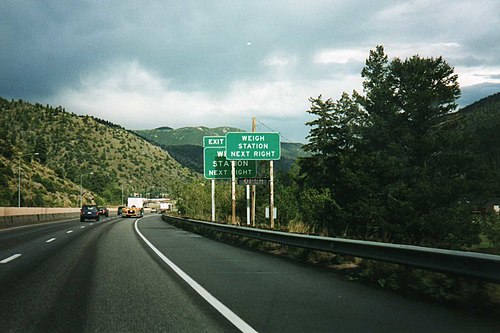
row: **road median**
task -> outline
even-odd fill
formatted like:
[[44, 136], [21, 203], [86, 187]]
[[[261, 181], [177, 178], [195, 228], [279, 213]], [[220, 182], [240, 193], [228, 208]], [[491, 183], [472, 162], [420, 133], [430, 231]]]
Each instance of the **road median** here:
[[15, 227], [25, 225], [42, 223], [52, 221], [79, 217], [80, 208], [54, 208], [32, 207], [0, 207], [0, 229]]

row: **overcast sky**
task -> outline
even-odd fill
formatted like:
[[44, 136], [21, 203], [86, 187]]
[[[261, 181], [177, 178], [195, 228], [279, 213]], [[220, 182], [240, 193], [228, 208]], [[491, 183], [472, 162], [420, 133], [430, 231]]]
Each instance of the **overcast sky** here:
[[321, 95], [338, 100], [343, 92], [362, 91], [360, 72], [371, 49], [383, 45], [388, 56], [404, 58], [417, 54], [427, 57], [443, 56], [458, 74], [461, 87], [469, 92], [480, 88], [500, 92], [500, 0], [441, 0], [385, 1], [381, 0], [281, 1], [236, 0], [218, 1], [198, 0], [160, 1], [140, 0], [96, 1], [0, 0], [0, 97], [18, 99], [65, 107], [67, 111], [95, 116], [121, 125], [129, 129], [148, 129], [164, 126], [176, 128], [188, 126], [233, 126], [250, 131], [252, 116], [259, 121], [258, 131], [278, 130], [287, 140], [305, 142], [309, 129], [304, 123], [308, 121], [309, 97]]

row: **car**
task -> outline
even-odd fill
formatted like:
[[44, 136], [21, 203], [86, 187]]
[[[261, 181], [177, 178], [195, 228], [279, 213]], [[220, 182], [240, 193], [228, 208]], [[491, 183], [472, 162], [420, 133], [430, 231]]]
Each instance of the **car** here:
[[109, 212], [108, 208], [104, 207], [98, 207], [99, 215], [103, 215], [107, 217], [109, 216]]
[[127, 207], [125, 206], [119, 206], [117, 211], [117, 215], [121, 216], [122, 214], [123, 209]]
[[143, 208], [132, 205], [131, 207], [127, 207], [123, 208], [122, 213], [122, 218], [129, 217], [143, 217], [144, 213], [144, 212]]
[[87, 219], [93, 219], [97, 221], [99, 221], [99, 216], [100, 218], [98, 207], [95, 205], [83, 205], [80, 212], [80, 221], [83, 222]]

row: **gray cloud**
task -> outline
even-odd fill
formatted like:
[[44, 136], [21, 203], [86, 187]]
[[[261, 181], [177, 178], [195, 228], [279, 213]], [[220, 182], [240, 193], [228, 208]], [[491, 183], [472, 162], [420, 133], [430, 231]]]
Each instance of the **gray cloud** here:
[[382, 43], [390, 56], [406, 57], [417, 53], [427, 56], [444, 56], [457, 70], [464, 86], [481, 83], [480, 78], [498, 80], [500, 61], [498, 25], [499, 1], [483, 1], [479, 6], [474, 0], [450, 1], [423, 0], [410, 2], [378, 1], [201, 1], [71, 1], [5, 0], [0, 2], [0, 97], [19, 98], [66, 106], [69, 110], [79, 113], [90, 113], [119, 123], [121, 118], [116, 115], [125, 107], [133, 114], [148, 113], [153, 120], [149, 126], [244, 125], [249, 121], [241, 117], [258, 116], [284, 128], [294, 140], [304, 140], [307, 98], [321, 94], [337, 99], [342, 92], [361, 88], [359, 74], [370, 49]]

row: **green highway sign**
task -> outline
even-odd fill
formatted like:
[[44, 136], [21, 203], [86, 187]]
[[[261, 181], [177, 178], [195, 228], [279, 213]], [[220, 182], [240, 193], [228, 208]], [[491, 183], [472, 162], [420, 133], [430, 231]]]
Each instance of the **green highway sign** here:
[[211, 147], [225, 147], [225, 136], [204, 136], [203, 139], [203, 146], [204, 148]]
[[[207, 179], [231, 179], [231, 161], [226, 160], [226, 152], [225, 148], [207, 147], [204, 150], [204, 177]], [[257, 165], [256, 161], [250, 161], [236, 161], [235, 171], [236, 175], [236, 178], [252, 178], [257, 176]]]
[[268, 133], [264, 132], [230, 132], [226, 134], [226, 158], [229, 160], [280, 160], [281, 148], [280, 134], [276, 132], [272, 132]]

